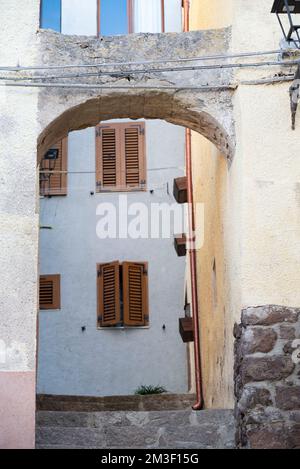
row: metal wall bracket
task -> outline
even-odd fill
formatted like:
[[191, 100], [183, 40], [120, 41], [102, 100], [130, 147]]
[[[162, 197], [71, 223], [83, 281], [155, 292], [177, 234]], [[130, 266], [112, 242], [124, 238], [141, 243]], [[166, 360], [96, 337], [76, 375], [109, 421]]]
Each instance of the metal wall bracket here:
[[294, 80], [291, 86], [289, 91], [290, 93], [291, 115], [292, 119], [292, 130], [295, 130], [296, 126], [296, 117], [298, 106], [300, 94], [300, 64], [299, 64], [296, 72]]

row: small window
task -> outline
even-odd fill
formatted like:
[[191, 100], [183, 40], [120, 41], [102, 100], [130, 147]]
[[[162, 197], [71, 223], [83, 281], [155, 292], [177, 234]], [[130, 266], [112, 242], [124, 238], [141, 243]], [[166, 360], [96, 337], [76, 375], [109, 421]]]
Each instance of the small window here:
[[145, 262], [124, 262], [121, 264], [117, 261], [109, 263], [97, 265], [97, 295], [98, 299], [97, 312], [97, 317], [98, 327], [116, 327], [120, 326], [137, 327], [147, 326], [149, 324], [148, 289], [148, 264]]
[[42, 0], [40, 10], [40, 27], [44, 29], [51, 29], [61, 33], [61, 0]]
[[99, 34], [103, 36], [124, 35], [128, 34], [130, 32], [130, 10], [131, 2], [127, 0], [100, 0], [99, 5]]
[[[77, 0], [77, 2], [63, 0], [41, 0], [40, 9], [40, 27], [44, 29], [50, 29], [69, 34], [88, 34], [104, 36], [125, 35], [131, 33], [160, 33], [165, 31], [178, 30], [178, 24], [180, 27], [181, 17], [180, 0], [145, 0], [89, 0], [88, 5], [86, 1]], [[82, 8], [83, 3], [85, 7], [84, 14]], [[176, 20], [174, 18], [174, 11]]]
[[165, 31], [165, 0], [133, 0], [132, 5], [132, 32], [137, 33], [161, 33]]
[[96, 129], [96, 184], [97, 192], [115, 191], [116, 192], [127, 191], [146, 190], [146, 168], [145, 145], [145, 125], [143, 122], [135, 123], [127, 122], [129, 123], [100, 125]]
[[61, 308], [60, 287], [60, 275], [44, 275], [40, 276], [39, 295], [39, 308], [42, 310], [57, 310]]
[[124, 35], [130, 33], [157, 33], [164, 32], [165, 28], [164, 0], [98, 0], [98, 34], [102, 36]]
[[40, 164], [40, 196], [63, 196], [67, 195], [67, 168], [68, 146], [68, 139], [64, 138], [50, 149], [44, 156]]

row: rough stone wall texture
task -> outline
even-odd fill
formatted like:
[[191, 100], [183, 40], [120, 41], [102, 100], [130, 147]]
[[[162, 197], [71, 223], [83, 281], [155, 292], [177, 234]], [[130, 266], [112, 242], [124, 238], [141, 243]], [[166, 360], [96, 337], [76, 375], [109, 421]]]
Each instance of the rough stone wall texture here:
[[229, 410], [214, 410], [197, 412], [189, 410], [167, 411], [163, 410], [157, 411], [149, 411], [87, 412], [37, 412], [37, 449], [43, 449], [144, 449], [234, 449], [234, 432], [235, 428], [233, 412]]
[[[12, 448], [21, 449], [34, 447], [35, 375], [36, 334], [38, 255], [38, 221], [36, 190], [36, 141], [38, 133], [37, 108], [38, 89], [17, 90], [1, 87], [0, 94], [0, 255], [1, 275], [0, 286], [0, 448]], [[16, 0], [0, 0], [1, 23], [0, 34], [0, 65], [15, 66], [19, 63], [23, 65], [34, 65], [37, 54], [35, 33], [38, 26], [39, 16], [39, 0], [24, 0], [20, 15], [20, 2]]]
[[240, 448], [263, 449], [300, 449], [300, 360], [299, 356], [300, 334], [300, 309], [280, 306], [266, 305], [267, 306], [251, 307], [242, 311], [242, 323], [235, 326], [235, 391], [237, 402], [236, 408], [237, 428], [237, 443]]
[[[90, 76], [81, 76], [71, 81], [78, 84], [103, 85], [106, 89], [41, 88], [39, 92], [39, 121], [42, 132], [39, 139], [38, 148], [40, 155], [52, 144], [64, 136], [70, 131], [96, 125], [101, 120], [117, 118], [136, 118], [163, 119], [171, 123], [188, 127], [201, 133], [216, 145], [228, 159], [232, 159], [234, 148], [234, 125], [232, 117], [232, 89], [221, 89], [217, 87], [231, 82], [232, 71], [188, 70], [175, 73], [171, 71], [162, 73], [146, 72], [147, 65], [135, 67], [146, 71], [137, 75], [120, 76], [120, 67], [116, 66], [110, 75], [98, 75], [98, 69], [89, 69]], [[50, 65], [98, 64], [109, 61], [120, 62], [145, 61], [183, 57], [187, 58], [224, 53], [228, 51], [231, 34], [230, 27], [216, 31], [197, 31], [189, 33], [149, 34], [136, 34], [124, 36], [96, 38], [81, 36], [69, 36], [49, 31], [40, 31], [38, 35], [40, 63]], [[132, 90], [110, 88], [130, 85]], [[187, 62], [186, 66], [200, 65], [197, 61]], [[83, 69], [75, 69], [66, 73], [82, 73]], [[217, 89], [209, 90], [200, 88], [208, 85]], [[154, 64], [154, 69], [164, 66], [164, 64]], [[62, 78], [56, 81], [62, 84], [67, 80]], [[151, 90], [146, 87], [156, 87], [161, 88]], [[170, 69], [176, 65], [170, 63]]]

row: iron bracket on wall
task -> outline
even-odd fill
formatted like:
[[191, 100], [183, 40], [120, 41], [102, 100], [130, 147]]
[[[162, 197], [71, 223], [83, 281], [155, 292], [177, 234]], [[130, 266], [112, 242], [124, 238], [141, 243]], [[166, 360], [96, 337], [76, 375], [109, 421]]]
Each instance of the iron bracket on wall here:
[[289, 91], [290, 93], [291, 115], [292, 119], [292, 130], [295, 130], [296, 124], [296, 117], [298, 106], [300, 94], [300, 64], [299, 64], [296, 72], [294, 80], [291, 86]]

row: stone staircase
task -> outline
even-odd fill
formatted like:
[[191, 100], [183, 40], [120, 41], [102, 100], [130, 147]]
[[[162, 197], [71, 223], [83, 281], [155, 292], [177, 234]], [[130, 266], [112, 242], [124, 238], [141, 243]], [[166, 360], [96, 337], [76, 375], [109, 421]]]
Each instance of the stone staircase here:
[[[37, 424], [36, 447], [40, 449], [169, 449], [229, 449], [234, 448], [234, 439], [235, 433], [233, 411], [227, 410], [206, 410], [198, 412], [192, 411], [190, 407], [182, 409], [165, 410], [149, 410], [150, 403], [156, 402], [154, 396], [136, 397], [136, 403], [141, 407], [148, 408], [148, 410], [109, 410], [95, 411], [95, 399], [90, 404], [89, 411], [79, 410], [81, 399], [73, 401], [67, 400], [69, 410], [57, 410], [58, 404], [56, 400], [55, 410], [37, 410]], [[173, 406], [178, 407], [179, 403], [185, 402], [182, 396], [179, 400], [173, 396]], [[166, 397], [165, 406], [170, 408], [172, 403], [170, 396]], [[96, 398], [99, 406], [103, 405], [103, 398]], [[45, 400], [43, 405], [38, 403], [38, 407], [46, 407]], [[48, 406], [53, 407], [54, 398], [52, 403], [48, 401]], [[75, 402], [75, 411], [70, 402]], [[87, 408], [87, 401], [83, 403], [83, 407]], [[164, 399], [159, 396], [158, 401]], [[186, 397], [188, 401], [191, 396]]]

